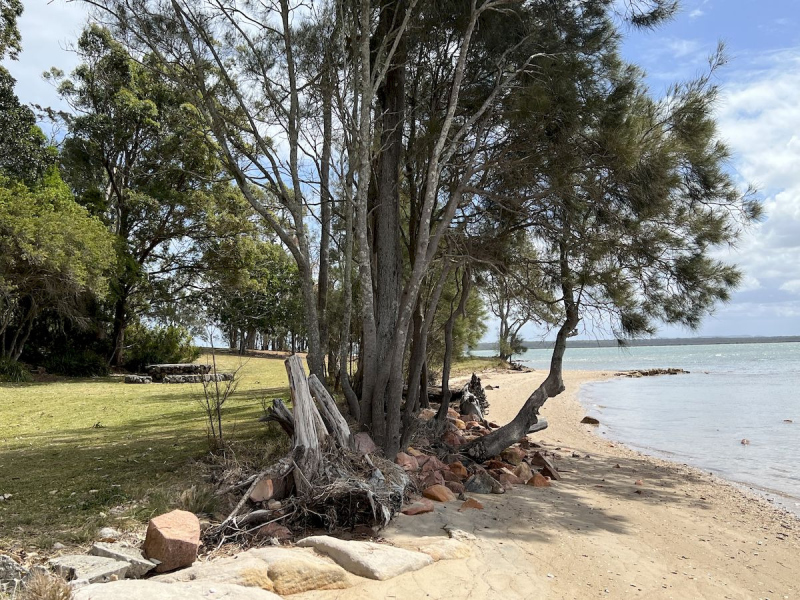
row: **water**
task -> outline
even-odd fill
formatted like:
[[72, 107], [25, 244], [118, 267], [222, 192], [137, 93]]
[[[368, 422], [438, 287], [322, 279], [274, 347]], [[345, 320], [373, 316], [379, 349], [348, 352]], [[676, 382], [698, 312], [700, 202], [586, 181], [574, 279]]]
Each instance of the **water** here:
[[[782, 505], [800, 514], [800, 343], [774, 343], [654, 347], [567, 349], [564, 362], [564, 369], [613, 370], [677, 367], [692, 371], [689, 375], [615, 379], [587, 384], [582, 388], [581, 399], [590, 413], [602, 422], [608, 437], [649, 453], [692, 465], [734, 481], [776, 494]], [[550, 350], [529, 350], [519, 360], [534, 369], [548, 369]], [[749, 439], [750, 445], [741, 445], [741, 439]]]

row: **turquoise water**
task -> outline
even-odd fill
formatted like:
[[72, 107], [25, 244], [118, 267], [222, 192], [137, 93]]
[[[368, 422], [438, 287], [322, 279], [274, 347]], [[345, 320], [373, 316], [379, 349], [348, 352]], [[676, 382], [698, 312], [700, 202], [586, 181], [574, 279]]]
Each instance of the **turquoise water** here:
[[[584, 385], [580, 398], [590, 414], [600, 420], [608, 437], [649, 453], [692, 465], [734, 481], [776, 494], [787, 508], [800, 513], [800, 343], [677, 346], [659, 347], [568, 349], [564, 361], [564, 369], [613, 370], [679, 367], [692, 372], [688, 375], [616, 379]], [[536, 370], [548, 368], [550, 351], [530, 350], [517, 359]], [[740, 444], [744, 437], [750, 441], [749, 445]]]

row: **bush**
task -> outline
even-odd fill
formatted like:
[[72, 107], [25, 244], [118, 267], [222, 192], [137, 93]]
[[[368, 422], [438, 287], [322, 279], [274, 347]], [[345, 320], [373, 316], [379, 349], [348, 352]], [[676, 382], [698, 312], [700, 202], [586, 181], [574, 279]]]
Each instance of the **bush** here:
[[72, 589], [68, 583], [62, 578], [47, 574], [41, 573], [35, 573], [29, 580], [25, 586], [20, 596], [20, 600], [70, 600], [73, 598]]
[[31, 375], [26, 367], [22, 364], [10, 358], [0, 357], [0, 382], [5, 382], [18, 383], [31, 381], [32, 379]]
[[99, 354], [91, 350], [80, 350], [68, 348], [57, 354], [52, 354], [45, 360], [44, 365], [47, 371], [50, 373], [73, 377], [90, 377], [107, 375], [109, 371], [107, 360]]
[[193, 345], [191, 335], [186, 328], [172, 326], [149, 329], [140, 323], [126, 328], [126, 355], [125, 366], [129, 371], [140, 372], [149, 364], [192, 362], [200, 356], [200, 349]]

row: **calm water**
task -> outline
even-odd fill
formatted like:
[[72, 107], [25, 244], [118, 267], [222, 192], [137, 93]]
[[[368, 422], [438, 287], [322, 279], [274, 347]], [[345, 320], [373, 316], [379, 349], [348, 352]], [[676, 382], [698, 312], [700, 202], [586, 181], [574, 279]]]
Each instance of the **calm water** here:
[[[796, 512], [800, 510], [800, 343], [777, 343], [662, 347], [567, 349], [564, 365], [565, 369], [608, 370], [677, 367], [691, 371], [690, 375], [651, 377], [635, 379], [621, 378], [585, 385], [580, 396], [589, 413], [600, 420], [608, 437], [650, 453], [693, 465], [720, 476], [783, 496], [780, 503]], [[538, 369], [548, 369], [550, 351], [530, 350], [520, 358], [525, 365]], [[740, 444], [743, 437], [751, 441], [749, 445]]]

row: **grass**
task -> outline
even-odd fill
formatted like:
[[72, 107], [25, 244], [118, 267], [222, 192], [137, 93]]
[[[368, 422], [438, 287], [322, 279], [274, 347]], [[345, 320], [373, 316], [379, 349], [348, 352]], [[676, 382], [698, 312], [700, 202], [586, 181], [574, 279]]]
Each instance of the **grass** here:
[[[0, 495], [12, 493], [12, 498], [0, 502], [0, 550], [15, 548], [49, 548], [56, 541], [69, 545], [86, 543], [94, 537], [97, 528], [108, 525], [123, 529], [146, 521], [154, 514], [183, 504], [190, 508], [210, 507], [209, 497], [198, 484], [197, 460], [208, 454], [205, 415], [198, 401], [200, 384], [176, 384], [126, 385], [117, 377], [86, 379], [63, 379], [44, 383], [0, 384]], [[273, 430], [258, 422], [263, 400], [289, 396], [283, 360], [255, 357], [243, 359], [238, 390], [225, 406], [226, 437], [234, 443], [265, 446], [276, 443]], [[219, 370], [233, 370], [240, 364], [237, 356], [217, 355]]]
[[451, 377], [469, 375], [474, 372], [477, 373], [492, 369], [506, 369], [510, 368], [509, 363], [496, 357], [487, 357], [467, 356], [454, 362], [451, 368]]

